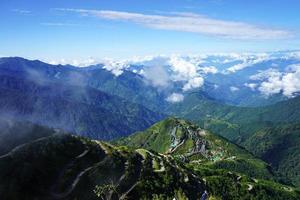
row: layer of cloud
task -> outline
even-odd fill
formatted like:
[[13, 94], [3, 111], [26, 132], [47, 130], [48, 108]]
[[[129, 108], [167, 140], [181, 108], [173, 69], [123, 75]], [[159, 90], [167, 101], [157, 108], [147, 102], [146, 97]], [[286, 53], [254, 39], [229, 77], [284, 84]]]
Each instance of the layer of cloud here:
[[119, 64], [113, 64], [114, 62], [106, 63], [104, 68], [110, 71], [115, 72], [119, 75], [125, 70], [130, 70], [141, 75], [145, 77], [146, 81], [156, 87], [167, 87], [177, 82], [182, 84], [182, 90], [187, 91], [192, 89], [201, 87], [203, 85], [204, 81], [203, 75], [210, 73], [216, 73], [217, 69], [212, 66], [205, 67], [199, 66], [200, 60], [193, 57], [186, 57], [178, 55], [167, 56], [163, 55], [155, 56], [136, 57], [132, 59], [125, 60], [121, 60], [117, 62]]
[[170, 15], [154, 15], [137, 13], [129, 12], [124, 12], [108, 10], [98, 10], [76, 9], [56, 9], [62, 11], [66, 11], [79, 13], [84, 16], [92, 16], [104, 19], [118, 21], [122, 21], [134, 23], [150, 28], [155, 29], [169, 30], [187, 32], [197, 33], [212, 36], [216, 36], [228, 38], [241, 39], [256, 39], [254, 40], [263, 39], [283, 39], [292, 37], [294, 35], [290, 32], [285, 30], [269, 28], [262, 27], [251, 24], [239, 22], [222, 20], [215, 19], [200, 15], [192, 13], [170, 13]]
[[191, 79], [183, 86], [182, 90], [185, 91], [187, 91], [192, 89], [201, 87], [204, 83], [204, 79], [201, 77], [196, 77]]
[[85, 67], [99, 63], [100, 62], [91, 57], [84, 59], [64, 59], [64, 58], [56, 60], [52, 60], [44, 59], [44, 61], [50, 64], [55, 65], [61, 64], [62, 65], [72, 65], [78, 67]]
[[235, 58], [235, 61], [241, 61], [241, 63], [239, 63], [228, 68], [225, 72], [226, 73], [234, 73], [241, 70], [254, 65], [268, 60], [271, 59], [268, 54], [261, 54], [251, 55], [243, 54]]
[[288, 97], [293, 97], [298, 93], [300, 92], [300, 64], [298, 65], [292, 65], [287, 67], [288, 71], [282, 72], [281, 72], [276, 69], [270, 69], [263, 71], [260, 72], [254, 76], [251, 77], [252, 80], [261, 81], [257, 87], [256, 88], [263, 94], [267, 96], [268, 96], [280, 93]]
[[173, 103], [177, 103], [183, 101], [184, 99], [184, 95], [183, 95], [179, 93], [172, 93], [171, 95], [166, 98], [166, 101]]
[[204, 66], [199, 69], [205, 74], [214, 74], [218, 73], [218, 69], [214, 66]]
[[265, 80], [269, 78], [277, 77], [281, 76], [281, 71], [280, 73], [278, 69], [271, 68], [263, 71], [258, 71], [260, 72], [256, 74], [249, 77], [251, 81], [252, 80], [261, 81]]
[[209, 74], [216, 71], [211, 67], [200, 70], [203, 68], [197, 64], [200, 62], [196, 60], [189, 57], [185, 57], [177, 55], [173, 55], [171, 56], [163, 56], [153, 57], [149, 60], [149, 56], [144, 62], [141, 58], [139, 64], [146, 66], [145, 71], [146, 78], [148, 77], [146, 72], [150, 69], [154, 69], [158, 68], [155, 73], [151, 73], [157, 78], [155, 79], [160, 78], [160, 82], [166, 83], [175, 82], [183, 82], [182, 90], [187, 91], [192, 89], [201, 87], [205, 81], [202, 76], [204, 72]]
[[[139, 74], [144, 77], [144, 81], [160, 89], [171, 88], [176, 87], [176, 91], [181, 88], [181, 93], [198, 88], [202, 87], [209, 74], [222, 73], [227, 70], [231, 63], [233, 63], [231, 68], [232, 73], [257, 64], [261, 62], [267, 61], [271, 68], [263, 71], [258, 71], [258, 73], [249, 77], [249, 81], [243, 85], [246, 87], [237, 88], [233, 87], [229, 89], [233, 92], [247, 87], [254, 91], [258, 91], [267, 96], [280, 93], [290, 97], [294, 96], [299, 91], [299, 78], [300, 64], [289, 65], [287, 67], [279, 65], [276, 60], [289, 59], [296, 63], [300, 62], [300, 58], [297, 57], [300, 52], [281, 52], [269, 53], [249, 54], [245, 53], [241, 54], [236, 53], [220, 54], [210, 54], [190, 55], [186, 56], [180, 55], [164, 55], [152, 56], [136, 57], [129, 59], [120, 60], [106, 59], [98, 60], [93, 58], [73, 60], [64, 60], [49, 62], [52, 64], [70, 64], [82, 67], [101, 63], [104, 69], [108, 70], [116, 76], [119, 76], [126, 70]], [[235, 63], [243, 63], [238, 65]]]

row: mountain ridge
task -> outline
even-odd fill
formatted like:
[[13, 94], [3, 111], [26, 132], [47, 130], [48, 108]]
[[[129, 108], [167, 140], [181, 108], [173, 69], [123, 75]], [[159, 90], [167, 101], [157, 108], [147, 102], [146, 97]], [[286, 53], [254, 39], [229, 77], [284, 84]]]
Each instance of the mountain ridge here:
[[[209, 191], [210, 199], [252, 199], [263, 198], [269, 200], [286, 199], [295, 200], [300, 197], [300, 192], [294, 188], [270, 181], [259, 179], [253, 179], [243, 175], [224, 170], [201, 168], [192, 170], [179, 161], [170, 156], [143, 149], [129, 149], [123, 146], [118, 147], [107, 143], [66, 134], [54, 134], [19, 146], [5, 155], [0, 157], [0, 196], [5, 199], [22, 199], [27, 200], [35, 198], [42, 199], [96, 199], [141, 199], [171, 199], [175, 197], [182, 200], [192, 199], [198, 199], [205, 189]], [[14, 172], [14, 176], [10, 176]]]

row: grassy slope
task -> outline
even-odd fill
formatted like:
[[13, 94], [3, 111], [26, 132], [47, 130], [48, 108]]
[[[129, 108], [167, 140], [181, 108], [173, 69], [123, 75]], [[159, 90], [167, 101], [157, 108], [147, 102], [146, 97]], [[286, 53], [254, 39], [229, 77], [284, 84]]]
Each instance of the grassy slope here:
[[295, 185], [300, 186], [300, 148], [299, 150], [300, 142], [300, 124], [290, 124], [283, 126], [279, 126], [272, 128], [266, 128], [259, 131], [254, 134], [242, 144], [247, 148], [247, 149], [255, 154], [265, 160], [272, 165], [275, 170], [279, 173], [283, 179], [288, 179], [292, 180]]
[[[138, 132], [128, 137], [117, 140], [115, 144], [132, 146], [134, 148], [144, 148], [161, 153], [167, 153], [184, 160], [186, 162], [191, 166], [205, 165], [210, 168], [219, 169], [226, 169], [247, 174], [248, 175], [256, 177], [273, 179], [273, 176], [268, 165], [262, 161], [253, 157], [249, 152], [219, 136], [215, 135], [203, 130], [189, 122], [174, 118], [169, 118], [154, 125], [145, 131], [143, 132]], [[172, 133], [175, 133], [177, 137], [179, 141], [177, 143], [181, 143], [180, 141], [185, 141], [175, 149], [171, 154], [169, 150], [173, 148], [174, 139], [172, 139]], [[205, 150], [201, 152], [197, 152], [192, 155], [189, 154], [195, 150], [197, 141], [200, 141], [200, 145], [205, 144]]]

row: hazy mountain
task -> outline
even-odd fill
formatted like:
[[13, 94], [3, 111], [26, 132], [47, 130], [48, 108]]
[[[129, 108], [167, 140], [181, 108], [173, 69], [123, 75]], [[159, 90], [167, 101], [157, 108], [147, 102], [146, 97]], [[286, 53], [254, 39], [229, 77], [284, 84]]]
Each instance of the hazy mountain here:
[[190, 92], [204, 92], [213, 98], [231, 105], [246, 106], [256, 106], [269, 105], [298, 95], [299, 89], [297, 86], [300, 60], [299, 51], [283, 51], [279, 52], [255, 53], [238, 53], [216, 54], [204, 54], [185, 56], [178, 55], [164, 56], [156, 56], [141, 58], [134, 60], [117, 61], [104, 64], [104, 68], [116, 75], [130, 72], [136, 74], [151, 85], [164, 92], [170, 95], [173, 92], [179, 93], [184, 96]]
[[56, 81], [57, 74], [62, 73], [73, 73], [70, 69], [77, 71], [79, 69], [72, 67], [51, 66], [38, 61], [29, 61], [19, 58], [10, 58], [8, 59], [1, 59], [0, 70], [0, 104], [1, 114], [9, 118], [25, 119], [34, 122], [57, 128], [60, 128], [93, 138], [110, 139], [126, 135], [132, 132], [145, 129], [158, 120], [162, 119], [163, 115], [153, 112], [141, 105], [130, 102], [118, 96], [112, 95], [85, 85], [71, 78], [67, 81]]
[[159, 105], [163, 106], [166, 102], [164, 92], [159, 90], [148, 83], [146, 81], [141, 75], [128, 71], [125, 72], [118, 76], [115, 75], [111, 72], [103, 68], [102, 64], [81, 68], [68, 65], [51, 65], [37, 60], [33, 61], [15, 57], [9, 58], [0, 58], [0, 74], [14, 76], [12, 77], [17, 77], [31, 81], [41, 85], [51, 82], [76, 86], [93, 88], [109, 94], [118, 96], [129, 101], [143, 105], [154, 110], [159, 110]]

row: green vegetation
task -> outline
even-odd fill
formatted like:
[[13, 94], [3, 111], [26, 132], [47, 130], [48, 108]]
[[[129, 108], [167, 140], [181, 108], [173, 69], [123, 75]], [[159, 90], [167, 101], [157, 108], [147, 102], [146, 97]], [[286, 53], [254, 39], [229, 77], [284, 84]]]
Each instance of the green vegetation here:
[[243, 147], [272, 166], [275, 171], [276, 178], [286, 183], [292, 184], [300, 186], [299, 163], [299, 132], [300, 112], [300, 97], [296, 97], [289, 100], [277, 103], [273, 105], [255, 108], [237, 107], [223, 104], [196, 93], [192, 93], [187, 96], [183, 102], [174, 105], [168, 108], [168, 111], [173, 114], [191, 120], [200, 126], [226, 138], [235, 143]]
[[[186, 167], [184, 163], [178, 161], [171, 156], [167, 156], [144, 150], [130, 150], [123, 147], [116, 147], [103, 142], [93, 141], [69, 135], [56, 135], [32, 142], [23, 146], [4, 157], [0, 158], [0, 192], [2, 199], [46, 199], [50, 197], [54, 199], [131, 199], [172, 199], [176, 197], [180, 199], [198, 199], [205, 189], [209, 192], [211, 199], [288, 199], [295, 200], [300, 198], [300, 192], [294, 188], [259, 179], [253, 179], [246, 176], [231, 172], [199, 165], [195, 168]], [[7, 178], [13, 172], [14, 176]]]
[[[1, 74], [1, 62], [0, 64], [0, 109], [1, 115], [11, 115], [15, 118], [28, 121], [46, 126], [58, 128], [91, 138], [96, 139], [110, 140], [118, 137], [127, 135], [135, 131], [142, 130], [148, 127], [159, 120], [163, 119], [164, 115], [154, 112], [139, 104], [133, 103], [117, 96], [108, 94], [102, 91], [83, 85], [71, 84], [67, 81], [62, 83], [45, 80], [43, 80], [43, 84], [38, 84], [33, 80], [29, 79], [27, 74], [20, 77], [10, 76]], [[43, 72], [36, 71], [35, 73], [40, 77], [44, 76]], [[50, 67], [49, 71], [54, 70]], [[22, 73], [18, 71], [17, 75]]]
[[[129, 141], [133, 144], [129, 147], [123, 146], [115, 146], [107, 143], [62, 133], [52, 135], [53, 129], [38, 129], [34, 125], [22, 127], [31, 127], [28, 132], [40, 130], [49, 130], [49, 135], [38, 139], [33, 137], [31, 141], [18, 146], [7, 154], [0, 157], [0, 193], [1, 199], [17, 200], [46, 199], [94, 200], [103, 199], [155, 199], [159, 200], [175, 198], [185, 200], [198, 200], [205, 189], [209, 192], [210, 200], [219, 199], [228, 199], [279, 200], [283, 199], [296, 200], [300, 198], [300, 191], [295, 188], [274, 182], [267, 165], [263, 162], [255, 158], [245, 150], [229, 142], [220, 136], [216, 136], [186, 121], [174, 118], [170, 118], [155, 125], [143, 133], [137, 133], [131, 137], [122, 139], [115, 143], [124, 143]], [[162, 134], [161, 138], [169, 138], [169, 141], [162, 142], [155, 139], [160, 136], [151, 137], [153, 131]], [[138, 148], [137, 141], [142, 141], [153, 149]], [[205, 148], [198, 149], [200, 139]], [[154, 152], [155, 148], [163, 150], [165, 152]], [[156, 141], [166, 145], [159, 147]], [[191, 148], [194, 152], [192, 156], [189, 155]], [[144, 134], [147, 139], [143, 139], [142, 134]]]
[[197, 167], [199, 165], [204, 165], [214, 169], [226, 169], [256, 177], [268, 179], [273, 179], [271, 168], [264, 162], [254, 157], [244, 149], [219, 136], [213, 134], [187, 121], [174, 118], [169, 118], [155, 124], [151, 127], [143, 132], [138, 132], [130, 136], [115, 141], [115, 144], [122, 145], [127, 145], [133, 148], [143, 148], [165, 154], [173, 155], [176, 158], [187, 163], [191, 166]]
[[290, 182], [300, 187], [300, 148], [299, 150], [300, 142], [300, 124], [288, 124], [290, 125], [279, 126], [272, 128], [266, 128], [259, 131], [254, 134], [241, 143], [245, 147], [254, 154], [263, 159], [272, 165], [272, 166], [276, 171], [278, 177], [286, 182]]
[[300, 121], [300, 110], [294, 108], [300, 108], [300, 97], [298, 97], [269, 106], [259, 107], [254, 108], [230, 106], [211, 99], [199, 93], [189, 93], [184, 101], [170, 106], [167, 110], [168, 113], [191, 120], [201, 126], [205, 126], [210, 130], [231, 140], [236, 141], [242, 137], [249, 136], [262, 128], [274, 126], [276, 124], [280, 124], [298, 122]]

